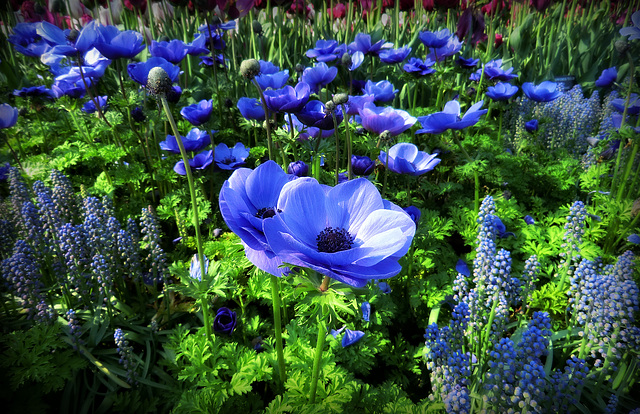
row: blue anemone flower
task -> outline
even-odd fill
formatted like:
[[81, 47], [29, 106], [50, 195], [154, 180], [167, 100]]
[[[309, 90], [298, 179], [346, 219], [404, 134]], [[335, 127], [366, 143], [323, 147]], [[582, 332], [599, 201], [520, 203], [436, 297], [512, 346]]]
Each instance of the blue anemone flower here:
[[247, 157], [249, 157], [250, 151], [241, 143], [236, 143], [234, 147], [230, 149], [225, 143], [220, 143], [215, 149], [215, 162], [218, 168], [225, 170], [234, 170], [244, 165]]
[[264, 96], [265, 102], [269, 110], [275, 112], [279, 112], [296, 113], [303, 109], [309, 99], [310, 93], [310, 89], [309, 85], [303, 82], [299, 82], [294, 89], [292, 86], [287, 85], [280, 89], [274, 90], [268, 90], [264, 92]]
[[[59, 98], [65, 95], [76, 99], [84, 97], [86, 93], [86, 88], [85, 90], [84, 84], [77, 82], [73, 83], [62, 80], [57, 80], [52, 84], [51, 89], [55, 97]], [[88, 78], [87, 82], [90, 86], [90, 81]]]
[[387, 64], [394, 64], [399, 63], [405, 60], [411, 52], [412, 48], [407, 46], [397, 49], [385, 49], [381, 51], [378, 55], [381, 61]]
[[[181, 137], [183, 145], [186, 151], [191, 152], [196, 152], [201, 150], [211, 143], [210, 135], [205, 130], [201, 130], [198, 128], [192, 128], [187, 135]], [[171, 135], [167, 135], [166, 139], [158, 144], [162, 150], [177, 154], [180, 154], [180, 150], [175, 136]]]
[[365, 333], [357, 330], [353, 331], [349, 329], [345, 329], [344, 335], [341, 343], [343, 348], [347, 347], [356, 343], [362, 339], [365, 335]]
[[283, 186], [290, 181], [289, 176], [272, 160], [258, 166], [255, 170], [244, 168], [236, 169], [223, 185], [219, 197], [219, 205], [222, 216], [229, 229], [239, 236], [245, 248], [245, 253], [249, 261], [261, 270], [276, 276], [282, 276], [287, 269], [280, 267], [282, 260], [271, 250], [263, 231], [263, 222], [271, 220], [276, 213], [276, 205]]
[[506, 82], [517, 77], [517, 74], [512, 74], [514, 68], [512, 67], [506, 70], [502, 68], [502, 59], [496, 59], [498, 60], [493, 60], [484, 65], [484, 67], [478, 70], [478, 76], [484, 69], [485, 78], [492, 80], [502, 81]]
[[428, 59], [440, 62], [447, 58], [447, 57], [452, 56], [460, 51], [462, 47], [462, 42], [460, 42], [456, 36], [451, 36], [448, 41], [444, 46], [437, 48], [431, 49], [431, 51], [427, 57]]
[[367, 176], [371, 174], [375, 168], [375, 163], [370, 157], [366, 156], [362, 156], [352, 155], [351, 160], [351, 164], [352, 170], [354, 175], [361, 176]]
[[366, 103], [359, 112], [362, 125], [366, 130], [378, 135], [385, 131], [389, 131], [392, 136], [396, 136], [410, 128], [414, 125], [417, 119], [409, 114], [408, 112], [390, 107], [378, 107], [373, 103]]
[[433, 73], [436, 71], [432, 67], [436, 62], [429, 59], [423, 61], [419, 58], [413, 57], [403, 66], [403, 70], [406, 72], [416, 76], [425, 76]]
[[98, 36], [95, 47], [102, 55], [109, 59], [116, 59], [121, 58], [130, 59], [134, 57], [145, 48], [143, 35], [138, 32], [133, 30], [121, 31], [115, 26], [109, 25], [107, 26], [98, 26]]
[[[629, 103], [627, 107], [627, 115], [638, 115], [640, 112], [640, 102], [639, 95], [635, 93], [631, 93], [629, 96]], [[617, 110], [623, 114], [626, 102], [626, 98], [616, 98], [611, 101], [611, 105]]]
[[479, 61], [479, 59], [469, 58], [457, 57], [459, 58], [455, 61], [459, 64], [458, 65], [464, 68], [470, 69], [474, 68], [478, 65]]
[[286, 263], [309, 268], [343, 283], [357, 287], [364, 287], [368, 280], [386, 278], [397, 275], [401, 269], [398, 260], [407, 253], [415, 232], [415, 223], [403, 212], [385, 208], [385, 204], [374, 184], [363, 178], [344, 182], [331, 188], [321, 185], [314, 178], [302, 177], [285, 184], [280, 194], [277, 204], [278, 213], [270, 220], [263, 221], [264, 233], [272, 250]]
[[460, 258], [456, 264], [455, 269], [458, 273], [459, 273], [467, 277], [469, 277], [471, 273], [469, 268], [467, 264], [461, 259]]
[[[307, 103], [301, 111], [297, 114], [297, 118], [304, 124], [310, 127], [315, 127], [324, 130], [334, 129], [334, 125], [332, 115], [326, 111], [324, 103], [318, 100], [312, 100]], [[342, 122], [343, 116], [342, 112], [340, 108], [335, 109], [336, 120], [338, 124]]]
[[130, 77], [139, 84], [146, 88], [149, 71], [156, 67], [162, 67], [173, 82], [176, 82], [180, 73], [180, 68], [174, 65], [162, 57], [150, 57], [146, 62], [133, 63], [127, 64], [127, 71]]
[[398, 89], [394, 89], [394, 85], [390, 82], [386, 80], [382, 80], [378, 82], [373, 82], [368, 79], [362, 91], [366, 94], [374, 95], [374, 102], [388, 102], [393, 100], [398, 92]]
[[289, 79], [289, 70], [285, 70], [272, 73], [261, 73], [254, 78], [264, 92], [267, 88], [275, 89], [279, 89], [286, 85]]
[[341, 57], [346, 51], [346, 45], [342, 44], [341, 46], [336, 40], [327, 40], [321, 39], [316, 41], [315, 48], [310, 49], [306, 52], [306, 56], [310, 58], [315, 58], [319, 62], [327, 62], [335, 60]]
[[38, 22], [34, 22], [30, 23], [18, 23], [13, 29], [13, 34], [8, 37], [8, 41], [13, 44], [16, 51], [30, 57], [38, 57], [47, 52], [52, 48], [52, 45], [40, 36], [37, 33]]
[[[213, 150], [205, 150], [195, 155], [193, 159], [189, 160], [189, 164], [191, 168], [196, 169], [204, 170], [213, 163]], [[179, 160], [174, 166], [174, 170], [177, 174], [185, 176], [186, 172], [185, 166], [183, 160]]]
[[530, 215], [526, 215], [524, 218], [525, 223], [528, 225], [533, 225], [535, 224], [535, 220]]
[[486, 95], [492, 99], [496, 101], [500, 101], [507, 100], [513, 96], [517, 93], [519, 89], [517, 86], [506, 83], [499, 82], [494, 86], [488, 86]]
[[423, 128], [417, 131], [416, 134], [426, 133], [439, 134], [449, 129], [454, 129], [459, 130], [476, 124], [481, 116], [487, 112], [487, 110], [480, 110], [483, 104], [482, 100], [470, 107], [464, 115], [460, 118], [460, 106], [457, 100], [453, 100], [448, 102], [445, 106], [443, 111], [417, 118]]
[[[93, 99], [91, 99], [85, 103], [81, 109], [82, 112], [89, 114], [91, 114], [97, 111], [97, 109], [95, 103]], [[97, 96], [96, 99], [101, 109], [108, 107], [107, 102], [108, 96], [104, 95], [106, 96]]]
[[301, 81], [309, 85], [311, 93], [317, 93], [325, 86], [334, 80], [338, 71], [337, 67], [329, 67], [325, 62], [320, 62], [310, 68], [305, 68], [301, 77]]
[[207, 37], [201, 33], [195, 35], [193, 42], [187, 44], [187, 54], [195, 56], [202, 54], [208, 54], [210, 50], [206, 47], [207, 43]]
[[369, 302], [363, 302], [361, 305], [362, 315], [363, 319], [365, 322], [369, 322], [370, 320], [371, 306]]
[[634, 233], [628, 236], [627, 241], [634, 244], [640, 244], [640, 237], [639, 235]]
[[183, 41], [176, 39], [172, 39], [174, 40], [158, 42], [153, 40], [148, 49], [152, 57], [161, 57], [174, 64], [177, 64], [182, 61], [190, 49]]
[[418, 36], [421, 41], [426, 47], [433, 48], [439, 48], [447, 44], [447, 43], [452, 36], [450, 30], [446, 28], [435, 32], [429, 31], [423, 31], [418, 34]]
[[371, 94], [366, 94], [359, 96], [349, 96], [348, 101], [346, 105], [346, 109], [347, 115], [359, 115], [360, 110], [364, 107], [365, 104], [374, 102], [375, 96]]
[[534, 101], [539, 102], [549, 102], [554, 100], [561, 96], [562, 92], [557, 88], [558, 84], [555, 82], [548, 81], [544, 81], [538, 85], [534, 85], [533, 83], [529, 82], [525, 82], [522, 86], [522, 90], [526, 97]]
[[[334, 129], [325, 130], [315, 127], [307, 126], [300, 121], [295, 114], [291, 114], [291, 120], [293, 121], [293, 125], [294, 129], [300, 132], [300, 133], [297, 139], [299, 141], [306, 141], [310, 138], [327, 138], [333, 135]], [[289, 122], [284, 122], [283, 128], [288, 132], [290, 132], [290, 126]]]
[[18, 117], [18, 109], [11, 106], [8, 104], [4, 103], [0, 105], [0, 129], [3, 129], [12, 127], [16, 124]]
[[355, 37], [354, 41], [347, 46], [348, 50], [352, 53], [359, 51], [366, 55], [367, 54], [374, 55], [378, 55], [382, 49], [393, 47], [393, 44], [385, 41], [386, 40], [382, 39], [372, 44], [372, 40], [370, 35], [361, 33], [357, 33]]
[[212, 99], [208, 100], [203, 100], [195, 104], [190, 105], [183, 108], [180, 112], [181, 115], [194, 126], [198, 126], [203, 124], [207, 122], [210, 118], [213, 110]]
[[360, 67], [364, 60], [364, 54], [360, 51], [356, 51], [351, 54], [350, 59], [347, 63], [346, 66], [349, 71], [353, 71], [359, 67]]
[[301, 177], [308, 176], [309, 170], [309, 166], [303, 161], [299, 160], [290, 163], [287, 170], [287, 173], [293, 175], [297, 177]]
[[380, 151], [379, 159], [385, 167], [394, 172], [400, 174], [407, 174], [415, 176], [421, 175], [432, 170], [439, 164], [441, 160], [437, 158], [437, 154], [429, 154], [418, 150], [417, 146], [411, 143], [398, 143], [389, 149], [388, 157], [384, 151]]
[[525, 128], [528, 132], [532, 133], [538, 130], [538, 127], [539, 123], [537, 119], [533, 119], [531, 120], [526, 122], [525, 124]]
[[55, 96], [52, 90], [41, 85], [39, 86], [25, 87], [21, 89], [15, 89], [12, 94], [15, 96], [24, 97], [38, 97], [51, 98]]
[[514, 236], [515, 238], [515, 234], [511, 232], [506, 232], [506, 227], [503, 223], [499, 217], [494, 215], [493, 218], [493, 224], [496, 229], [498, 237], [503, 238], [510, 236]]
[[606, 88], [612, 85], [616, 81], [617, 77], [617, 71], [616, 67], [611, 67], [603, 70], [599, 78], [595, 82], [595, 86], [599, 87]]
[[261, 121], [265, 119], [264, 109], [261, 103], [258, 99], [254, 98], [243, 97], [238, 100], [237, 105], [238, 109], [244, 118], [250, 120], [256, 120]]
[[619, 32], [621, 36], [628, 36], [628, 40], [633, 40], [640, 39], [640, 11], [636, 11], [631, 15], [632, 26], [621, 28]]
[[259, 60], [260, 68], [260, 74], [274, 74], [280, 71], [280, 68], [271, 62], [269, 61]]
[[407, 214], [413, 220], [416, 225], [417, 226], [421, 217], [421, 210], [415, 206], [412, 205], [407, 207], [403, 209]]
[[383, 294], [388, 294], [392, 292], [392, 290], [387, 282], [378, 282], [377, 285]]

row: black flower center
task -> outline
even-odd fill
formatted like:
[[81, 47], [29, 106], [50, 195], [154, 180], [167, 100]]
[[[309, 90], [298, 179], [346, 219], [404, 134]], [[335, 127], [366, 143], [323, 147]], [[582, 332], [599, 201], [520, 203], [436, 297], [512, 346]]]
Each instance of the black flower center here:
[[235, 157], [233, 156], [232, 156], [225, 158], [222, 162], [222, 163], [227, 165], [237, 161]]
[[[269, 218], [275, 216], [276, 212], [276, 209], [273, 207], [267, 207], [259, 209], [255, 215], [255, 217], [263, 219]], [[277, 210], [278, 214], [279, 213], [283, 211], [279, 209], [278, 209]]]
[[328, 227], [319, 233], [316, 239], [318, 251], [323, 252], [332, 253], [347, 250], [352, 248], [354, 239], [345, 228], [336, 228]]

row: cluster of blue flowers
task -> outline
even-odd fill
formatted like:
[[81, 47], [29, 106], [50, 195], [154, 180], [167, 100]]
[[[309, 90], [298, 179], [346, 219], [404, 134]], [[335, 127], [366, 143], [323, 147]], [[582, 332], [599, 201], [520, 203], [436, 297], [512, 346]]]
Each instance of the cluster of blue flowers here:
[[136, 364], [135, 364], [133, 352], [133, 348], [130, 344], [121, 328], [117, 328], [114, 333], [114, 339], [118, 354], [119, 354], [119, 363], [123, 366], [127, 373], [127, 382], [130, 384], [135, 384], [137, 375], [135, 369]]

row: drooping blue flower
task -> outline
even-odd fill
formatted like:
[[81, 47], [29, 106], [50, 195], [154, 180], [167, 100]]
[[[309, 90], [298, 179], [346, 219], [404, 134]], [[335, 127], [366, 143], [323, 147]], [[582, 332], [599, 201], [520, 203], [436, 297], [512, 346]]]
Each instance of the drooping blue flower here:
[[404, 212], [387, 209], [378, 191], [372, 183], [363, 178], [348, 181], [331, 188], [323, 187], [314, 178], [304, 177], [285, 184], [276, 205], [278, 212], [272, 219], [263, 222], [264, 233], [271, 248], [284, 262], [311, 269], [336, 280], [357, 287], [362, 287], [371, 279], [394, 277], [401, 269], [398, 261], [408, 250], [415, 233], [415, 224]]
[[109, 25], [107, 26], [97, 26], [98, 35], [95, 44], [95, 48], [104, 56], [109, 59], [117, 59], [119, 58], [132, 59], [145, 48], [143, 35], [138, 32], [133, 30], [120, 31], [116, 26]]
[[[627, 109], [627, 115], [638, 115], [640, 112], [640, 102], [639, 95], [635, 93], [631, 93], [629, 97], [629, 103]], [[611, 105], [617, 110], [623, 114], [626, 102], [626, 98], [616, 98], [611, 101]]]
[[411, 47], [406, 46], [398, 49], [385, 49], [380, 51], [379, 55], [378, 55], [381, 61], [387, 64], [396, 64], [401, 62], [405, 60], [411, 52]]
[[348, 45], [348, 49], [352, 54], [359, 51], [366, 55], [378, 55], [382, 49], [392, 48], [394, 44], [386, 42], [382, 39], [372, 44], [372, 40], [370, 35], [362, 33], [357, 33], [354, 41]]
[[[97, 110], [94, 99], [91, 99], [85, 103], [82, 108], [82, 112], [89, 114], [91, 114], [97, 111]], [[108, 97], [108, 96], [104, 95], [106, 96], [99, 96], [95, 97], [101, 109], [104, 109], [108, 107], [107, 101]]]
[[309, 68], [305, 68], [301, 77], [301, 81], [309, 85], [311, 93], [317, 93], [325, 86], [332, 82], [336, 76], [338, 71], [337, 67], [329, 67], [325, 62], [320, 62]]
[[375, 168], [375, 162], [367, 156], [362, 156], [352, 155], [351, 160], [351, 165], [353, 174], [359, 176], [367, 176], [371, 174]]
[[534, 85], [533, 83], [529, 82], [525, 82], [522, 86], [522, 90], [526, 97], [534, 101], [539, 102], [549, 102], [554, 100], [561, 96], [562, 92], [558, 90], [556, 82], [544, 81], [538, 85]]
[[524, 218], [525, 223], [528, 225], [534, 225], [535, 223], [535, 221], [532, 216], [528, 215], [527, 214]]
[[328, 40], [320, 39], [316, 41], [315, 48], [310, 49], [306, 52], [306, 56], [313, 59], [314, 58], [319, 62], [327, 62], [335, 60], [342, 57], [342, 56], [346, 51], [346, 45], [340, 44], [335, 40]]
[[12, 94], [15, 96], [24, 97], [37, 97], [52, 98], [54, 95], [51, 89], [44, 87], [46, 86], [40, 86], [26, 87], [19, 89], [15, 89]]
[[451, 32], [446, 28], [435, 32], [429, 31], [424, 31], [420, 32], [418, 36], [421, 41], [426, 47], [433, 48], [439, 48], [445, 46], [449, 40], [452, 36]]
[[356, 343], [362, 339], [364, 337], [365, 333], [357, 330], [353, 331], [349, 329], [345, 329], [345, 332], [341, 343], [343, 348], [350, 346]]
[[385, 131], [389, 131], [392, 136], [396, 136], [410, 128], [414, 125], [417, 119], [409, 114], [408, 112], [390, 107], [378, 107], [373, 103], [366, 103], [359, 112], [361, 119], [362, 126], [367, 130], [377, 135]]
[[216, 64], [220, 66], [225, 67], [227, 66], [227, 62], [225, 61], [224, 56], [223, 54], [216, 54], [212, 56], [207, 55], [199, 56], [200, 61], [201, 59], [200, 65], [213, 66], [215, 62]]
[[265, 118], [264, 108], [259, 100], [255, 98], [242, 97], [238, 100], [237, 105], [240, 112], [245, 119], [263, 121]]
[[[312, 100], [307, 103], [302, 110], [297, 114], [297, 118], [304, 124], [310, 127], [315, 127], [324, 130], [334, 129], [334, 125], [332, 115], [325, 110], [325, 106], [320, 100]], [[335, 109], [336, 120], [338, 124], [342, 121], [343, 117], [341, 109], [339, 107]]]
[[230, 149], [226, 144], [220, 143], [215, 149], [215, 162], [218, 168], [225, 170], [234, 170], [245, 164], [245, 159], [249, 156], [250, 150], [241, 143], [236, 143], [234, 147]]
[[616, 81], [617, 77], [617, 71], [616, 67], [612, 67], [607, 69], [604, 69], [599, 77], [595, 82], [595, 86], [605, 88], [609, 87]]
[[37, 21], [32, 23], [18, 23], [13, 29], [13, 34], [8, 37], [8, 41], [13, 44], [16, 51], [30, 57], [39, 57], [52, 48], [51, 44], [37, 34]]
[[276, 276], [282, 276], [287, 269], [279, 267], [283, 261], [271, 250], [263, 231], [263, 222], [270, 220], [276, 213], [278, 198], [283, 187], [289, 180], [289, 176], [273, 161], [269, 161], [252, 170], [245, 168], [238, 168], [223, 185], [219, 197], [219, 205], [222, 216], [229, 229], [239, 236], [245, 248], [245, 253], [249, 261], [262, 270]]
[[271, 62], [269, 61], [259, 60], [260, 68], [260, 74], [274, 74], [280, 71], [280, 68]]
[[459, 130], [476, 124], [481, 116], [487, 112], [487, 110], [480, 110], [483, 104], [482, 100], [471, 106], [461, 118], [460, 115], [460, 106], [458, 101], [454, 100], [446, 103], [443, 111], [417, 118], [423, 128], [417, 131], [416, 134], [426, 133], [439, 134], [449, 129]]
[[173, 82], [176, 82], [180, 73], [180, 68], [174, 65], [162, 57], [150, 57], [146, 62], [133, 63], [127, 64], [127, 71], [130, 77], [139, 84], [146, 88], [149, 71], [156, 67], [162, 67]]
[[298, 177], [303, 177], [308, 176], [309, 170], [309, 166], [303, 161], [299, 160], [290, 163], [287, 170], [287, 173]]
[[380, 152], [379, 159], [385, 167], [394, 172], [400, 174], [407, 174], [415, 176], [421, 175], [430, 171], [438, 165], [441, 160], [437, 158], [437, 154], [429, 154], [418, 150], [417, 146], [411, 143], [398, 143], [389, 149], [389, 156], [383, 151]]
[[500, 101], [507, 100], [512, 97], [517, 93], [519, 89], [517, 86], [506, 83], [499, 82], [494, 86], [488, 86], [486, 95], [492, 99], [496, 101]]
[[465, 261], [461, 260], [460, 258], [456, 264], [455, 269], [458, 273], [463, 275], [467, 277], [469, 277], [471, 273], [469, 268]]
[[[213, 163], [213, 150], [205, 150], [195, 155], [193, 159], [189, 160], [189, 164], [191, 168], [195, 169], [204, 170]], [[179, 160], [174, 166], [174, 170], [177, 174], [185, 176], [186, 172], [185, 166], [183, 160]]]
[[[201, 150], [211, 143], [211, 139], [206, 130], [201, 130], [198, 128], [192, 128], [187, 135], [181, 137], [183, 145], [186, 151], [191, 152], [196, 152]], [[180, 150], [175, 136], [171, 135], [167, 135], [166, 139], [158, 144], [162, 150], [177, 154], [180, 154]]]
[[213, 322], [213, 330], [218, 333], [222, 333], [226, 334], [231, 335], [235, 329], [237, 324], [237, 316], [235, 312], [226, 307], [220, 307], [217, 312]]
[[11, 106], [8, 104], [4, 103], [0, 105], [0, 129], [3, 129], [12, 127], [16, 124], [18, 117], [18, 109]]
[[436, 62], [429, 59], [427, 59], [423, 62], [420, 58], [413, 57], [403, 66], [403, 70], [406, 72], [416, 76], [425, 76], [433, 73], [436, 71], [432, 67]]
[[185, 107], [181, 109], [180, 114], [188, 121], [194, 126], [198, 126], [203, 124], [207, 122], [210, 118], [213, 110], [212, 99], [208, 100], [203, 100], [195, 104], [190, 105]]
[[279, 112], [296, 113], [302, 110], [308, 101], [311, 91], [309, 85], [303, 82], [299, 82], [295, 88], [288, 85], [276, 90], [268, 90], [264, 92], [264, 96], [265, 102], [269, 110], [273, 112]]
[[68, 32], [46, 21], [39, 22], [36, 27], [36, 31], [39, 36], [53, 46], [47, 53], [67, 56], [71, 56], [80, 53], [84, 53], [93, 48], [98, 39], [99, 35], [98, 29], [99, 25], [98, 21], [93, 20], [83, 27], [79, 32], [78, 36], [73, 41], [69, 40]]
[[278, 71], [274, 73], [261, 73], [255, 77], [256, 82], [258, 83], [263, 91], [265, 91], [270, 88], [273, 89], [280, 89], [288, 82], [289, 78], [289, 70], [284, 70], [282, 71]]
[[503, 223], [499, 217], [494, 215], [493, 218], [493, 224], [497, 232], [498, 237], [503, 238], [510, 236], [515, 236], [515, 234], [511, 232], [506, 232], [506, 227]]
[[640, 39], [640, 11], [636, 11], [631, 15], [632, 26], [621, 28], [619, 31], [620, 35], [624, 36], [628, 36], [628, 40], [633, 40]]
[[640, 244], [640, 235], [634, 233], [628, 236], [627, 241], [634, 244]]
[[151, 56], [156, 57], [161, 57], [174, 64], [178, 64], [183, 60], [190, 48], [182, 41], [177, 39], [172, 39], [174, 40], [158, 42], [153, 39], [149, 49]]
[[398, 92], [398, 89], [394, 89], [394, 85], [390, 82], [386, 80], [382, 80], [378, 82], [373, 82], [368, 80], [365, 85], [363, 90], [365, 94], [374, 95], [374, 102], [388, 102], [393, 100]]
[[[77, 83], [73, 83], [61, 80], [58, 80], [53, 83], [51, 87], [52, 92], [55, 97], [59, 98], [65, 95], [75, 99], [81, 98], [85, 96], [86, 90], [84, 84], [76, 82]], [[88, 85], [90, 85], [90, 80], [87, 80]]]
[[525, 128], [528, 132], [532, 133], [538, 130], [539, 123], [537, 119], [533, 119], [531, 120], [526, 122], [525, 124]]
[[363, 319], [365, 322], [369, 322], [370, 320], [371, 306], [369, 302], [363, 302], [361, 305], [362, 315]]
[[[190, 277], [195, 280], [202, 281], [202, 273], [200, 263], [197, 254], [194, 254], [191, 260], [190, 265]], [[204, 271], [205, 275], [207, 274], [209, 265], [209, 259], [205, 256], [203, 256], [204, 260]]]
[[204, 54], [208, 54], [210, 50], [206, 47], [207, 45], [207, 37], [201, 33], [195, 35], [194, 40], [186, 45], [187, 47], [187, 54], [194, 56]]

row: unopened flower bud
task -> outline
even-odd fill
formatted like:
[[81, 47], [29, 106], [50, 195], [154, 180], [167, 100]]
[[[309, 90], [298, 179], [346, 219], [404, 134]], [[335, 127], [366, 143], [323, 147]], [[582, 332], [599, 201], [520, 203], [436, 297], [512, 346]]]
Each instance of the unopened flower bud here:
[[299, 63], [295, 65], [295, 71], [298, 73], [302, 73], [304, 71], [305, 67], [305, 66]]
[[614, 46], [616, 50], [619, 54], [624, 54], [628, 49], [628, 43], [626, 38], [621, 38], [614, 43]]
[[151, 95], [156, 95], [165, 96], [172, 91], [172, 82], [165, 70], [161, 67], [153, 67], [149, 72], [147, 83], [147, 89]]
[[72, 29], [66, 37], [69, 42], [74, 43], [77, 39], [79, 35], [79, 31], [75, 29]]
[[260, 66], [259, 62], [255, 59], [247, 59], [242, 62], [240, 68], [240, 73], [245, 79], [251, 80], [260, 73]]
[[262, 31], [263, 31], [261, 23], [257, 20], [253, 20], [252, 25], [253, 32], [257, 35], [262, 35]]
[[336, 104], [332, 101], [327, 101], [325, 104], [325, 113], [329, 113], [333, 112], [336, 108]]
[[352, 62], [352, 61], [351, 57], [349, 53], [345, 52], [342, 56], [341, 59], [341, 63], [346, 66], [350, 66]]
[[334, 104], [339, 105], [344, 104], [348, 102], [348, 94], [344, 93], [334, 94], [332, 101]]

